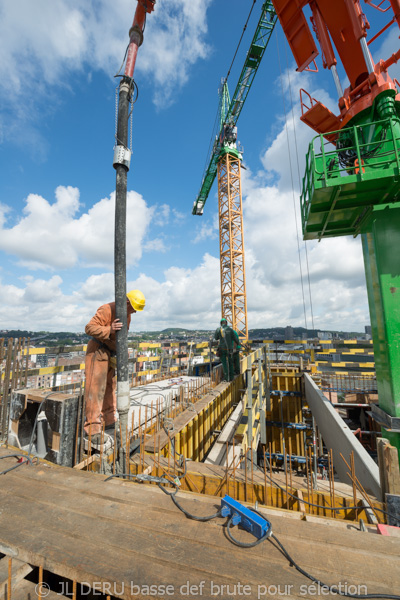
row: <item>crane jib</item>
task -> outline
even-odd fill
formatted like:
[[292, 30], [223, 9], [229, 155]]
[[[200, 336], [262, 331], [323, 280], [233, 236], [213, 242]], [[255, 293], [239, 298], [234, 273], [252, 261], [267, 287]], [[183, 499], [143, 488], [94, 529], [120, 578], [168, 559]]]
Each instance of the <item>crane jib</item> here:
[[[248, 52], [234, 93], [224, 120], [220, 127], [218, 136], [218, 140], [227, 122], [232, 126], [235, 126], [250, 89], [277, 20], [277, 16], [272, 1], [268, 0], [263, 3], [263, 5], [260, 18]], [[197, 215], [201, 215], [206, 201], [216, 176], [217, 170], [217, 165], [222, 147], [220, 143], [216, 142], [211, 153], [199, 193], [194, 203], [192, 214]]]

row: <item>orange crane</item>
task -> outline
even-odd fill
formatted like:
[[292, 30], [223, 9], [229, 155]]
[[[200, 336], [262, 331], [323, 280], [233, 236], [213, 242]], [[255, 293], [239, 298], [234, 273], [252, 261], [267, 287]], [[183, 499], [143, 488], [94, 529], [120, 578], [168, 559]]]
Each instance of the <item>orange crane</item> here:
[[[383, 28], [367, 42], [370, 26], [358, 0], [272, 0], [300, 72], [309, 67], [319, 52], [303, 11], [307, 5], [312, 11], [311, 24], [321, 49], [323, 66], [331, 70], [337, 90], [339, 114], [335, 114], [301, 89], [302, 120], [318, 133], [310, 145], [306, 161], [306, 170], [302, 185], [301, 208], [304, 239], [316, 239], [344, 235], [361, 235], [374, 347], [379, 404], [370, 408], [376, 421], [382, 425], [385, 435], [400, 452], [400, 262], [398, 249], [400, 244], [400, 83], [388, 75], [388, 67], [400, 59], [400, 49], [385, 60], [379, 60], [375, 65], [370, 53], [369, 44], [394, 25], [400, 26], [400, 0], [364, 0], [367, 5], [391, 17]], [[335, 49], [350, 82], [343, 92], [336, 68]]]

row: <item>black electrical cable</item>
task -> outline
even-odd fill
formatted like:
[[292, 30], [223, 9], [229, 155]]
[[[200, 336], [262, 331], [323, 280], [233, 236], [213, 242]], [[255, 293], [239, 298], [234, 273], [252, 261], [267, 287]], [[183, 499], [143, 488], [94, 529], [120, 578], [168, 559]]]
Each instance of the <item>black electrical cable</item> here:
[[[232, 514], [227, 523], [227, 528], [226, 530], [228, 538], [236, 545], [240, 547], [247, 548], [255, 547], [256, 546], [267, 539], [272, 543], [272, 539], [277, 543], [280, 550], [285, 557], [301, 574], [320, 586], [320, 587], [325, 588], [331, 592], [345, 597], [354, 598], [361, 600], [365, 600], [375, 598], [393, 600], [400, 600], [400, 596], [387, 594], [352, 594], [347, 592], [343, 592], [334, 586], [330, 586], [313, 576], [308, 572], [300, 567], [293, 559], [278, 538], [273, 534], [271, 525], [263, 537], [251, 543], [245, 543], [238, 540], [232, 535], [231, 530], [233, 516]], [[265, 520], [265, 516], [258, 511], [250, 507], [248, 508]]]
[[[340, 166], [345, 169], [354, 168], [354, 162], [358, 157], [356, 149], [346, 149], [346, 146], [341, 147], [341, 143], [346, 143], [346, 139], [342, 140], [339, 139], [336, 146]], [[376, 145], [375, 149], [367, 150], [360, 149], [360, 155], [361, 159], [366, 159], [375, 156], [387, 138], [387, 128], [383, 128], [380, 135], [381, 139], [378, 141], [373, 141], [369, 143], [369, 145]], [[393, 153], [387, 152], [379, 155], [379, 156], [390, 155]], [[361, 131], [363, 139], [365, 145], [365, 141], [363, 131]]]
[[269, 541], [272, 543], [271, 539], [273, 539], [278, 545], [284, 555], [290, 563], [292, 565], [304, 576], [320, 586], [332, 592], [344, 597], [360, 599], [360, 600], [377, 598], [380, 599], [396, 600], [400, 600], [400, 595], [382, 594], [353, 594], [341, 591], [334, 586], [330, 586], [324, 583], [320, 580], [314, 577], [309, 573], [300, 567], [293, 559], [289, 554], [284, 546], [274, 534], [270, 534]]
[[[231, 542], [239, 547], [246, 548], [251, 548], [257, 546], [266, 540], [270, 541], [274, 540], [283, 554], [290, 564], [294, 566], [298, 572], [315, 583], [331, 592], [347, 598], [354, 598], [360, 600], [378, 599], [393, 600], [400, 600], [400, 596], [387, 594], [354, 594], [343, 592], [334, 586], [330, 586], [319, 580], [303, 569], [295, 562], [278, 538], [273, 534], [271, 524], [264, 536], [251, 543], [241, 542], [234, 537], [231, 531], [232, 523], [234, 515], [230, 515], [226, 525], [226, 533]], [[200, 516], [194, 515], [183, 508], [176, 498], [179, 488], [175, 481], [170, 481], [160, 477], [145, 476], [147, 480], [157, 481], [157, 485], [166, 495], [170, 496], [176, 507], [189, 519], [202, 522], [206, 522], [221, 516], [221, 509], [212, 515], [204, 516]], [[138, 475], [126, 474], [116, 474], [107, 478], [106, 481], [116, 477], [121, 477], [138, 478]], [[172, 484], [175, 488], [174, 492], [170, 492], [161, 485], [161, 482], [166, 482]], [[178, 478], [182, 478], [186, 473], [186, 460], [183, 455], [179, 455], [181, 462], [183, 459], [184, 469], [184, 473]], [[264, 519], [264, 515], [254, 509], [249, 508]], [[173, 445], [174, 456], [175, 454], [175, 449]]]
[[2, 456], [0, 456], [0, 459], [11, 458], [15, 457], [16, 458], [21, 457], [27, 459], [23, 462], [19, 462], [15, 465], [1, 472], [0, 471], [0, 475], [3, 475], [19, 467], [24, 464], [28, 464], [26, 463], [32, 464], [32, 459], [28, 456], [24, 454], [18, 453], [13, 453], [15, 454], [10, 454]]
[[130, 43], [129, 42], [126, 48], [123, 60], [121, 65], [117, 73], [114, 77], [119, 77], [122, 69], [125, 62], [125, 61], [128, 51]]
[[232, 523], [234, 516], [233, 513], [226, 524], [226, 531], [227, 535], [231, 542], [240, 547], [247, 548], [251, 548], [256, 546], [267, 539], [271, 534], [272, 536], [271, 529], [271, 525], [265, 534], [260, 538], [253, 542], [249, 543], [242, 542], [236, 539], [231, 532]]
[[235, 52], [225, 80], [227, 81], [229, 76], [236, 57], [238, 51], [243, 37], [247, 27], [250, 18], [256, 2], [256, 0], [253, 0], [253, 3], [246, 21], [240, 38]]
[[205, 516], [198, 516], [191, 513], [184, 509], [181, 505], [176, 498], [179, 488], [174, 482], [171, 482], [176, 488], [174, 492], [168, 492], [159, 482], [158, 486], [166, 495], [170, 496], [172, 500], [178, 509], [189, 519], [197, 521], [206, 522], [221, 516], [221, 511], [219, 510], [215, 513], [211, 515]]

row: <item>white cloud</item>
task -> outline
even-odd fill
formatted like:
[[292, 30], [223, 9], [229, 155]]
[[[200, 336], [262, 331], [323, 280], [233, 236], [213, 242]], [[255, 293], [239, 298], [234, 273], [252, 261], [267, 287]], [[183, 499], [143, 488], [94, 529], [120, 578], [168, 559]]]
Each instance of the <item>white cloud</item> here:
[[211, 0], [161, 0], [157, 4], [154, 12], [147, 19], [154, 19], [153, 27], [149, 31], [144, 44], [139, 69], [151, 74], [156, 83], [155, 103], [160, 106], [167, 104], [172, 100], [177, 86], [181, 86], [187, 81], [190, 67], [198, 60], [206, 58], [210, 52], [203, 39], [207, 31], [206, 12]]
[[105, 299], [112, 298], [114, 294], [114, 277], [113, 273], [104, 273], [97, 275], [91, 275], [81, 286], [79, 292], [83, 299], [90, 302], [94, 301], [100, 305], [106, 301]]
[[2, 300], [0, 307], [0, 329], [23, 329], [37, 331], [41, 330], [54, 331], [61, 330], [70, 331], [79, 330], [79, 325], [85, 312], [85, 307], [72, 296], [65, 296], [61, 289], [62, 279], [57, 275], [47, 279], [34, 279], [30, 277], [25, 278], [21, 286], [3, 284], [0, 279], [0, 296]]
[[192, 269], [185, 269], [172, 266], [164, 272], [164, 281], [160, 282], [146, 275], [142, 274], [134, 281], [129, 282], [128, 287], [141, 289], [146, 297], [146, 310], [137, 318], [138, 324], [133, 326], [138, 329], [158, 329], [173, 326], [182, 326], [188, 328], [194, 328], [209, 329], [217, 326], [220, 316], [220, 282], [219, 259], [205, 253], [200, 265]]
[[182, 222], [186, 219], [186, 215], [183, 213], [174, 208], [173, 207], [172, 212], [174, 218], [174, 222], [177, 224], [182, 224]]
[[[19, 258], [20, 263], [31, 269], [39, 268], [66, 269], [76, 266], [101, 266], [113, 264], [115, 197], [114, 193], [96, 203], [86, 212], [80, 214], [79, 189], [71, 187], [58, 186], [55, 193], [56, 201], [51, 203], [39, 195], [30, 194], [26, 200], [26, 204], [23, 211], [24, 215], [17, 223], [7, 227], [7, 215], [11, 216], [11, 211], [7, 208], [0, 211], [3, 216], [0, 220], [0, 249]], [[143, 241], [152, 217], [153, 209], [148, 207], [142, 196], [130, 190], [127, 195], [127, 265], [135, 264], [141, 258]]]
[[164, 241], [160, 238], [155, 238], [150, 240], [145, 243], [144, 248], [147, 252], [153, 252], [151, 251], [164, 253], [167, 251], [167, 247], [165, 245]]
[[[0, 294], [2, 301], [0, 308], [0, 329], [56, 330], [83, 331], [85, 326], [100, 305], [114, 299], [114, 278], [112, 273], [106, 272], [98, 275], [92, 275], [79, 285], [74, 293], [69, 295], [62, 292], [62, 278], [56, 275], [46, 280], [29, 276], [23, 279], [20, 287], [0, 284]], [[131, 330], [160, 329], [172, 326], [207, 329], [216, 327], [220, 317], [220, 303], [219, 260], [207, 254], [203, 258], [201, 264], [192, 269], [171, 267], [165, 271], [163, 282], [142, 273], [134, 280], [128, 280], [127, 289], [141, 289], [146, 296], [146, 309], [133, 317]]]
[[212, 218], [212, 220], [208, 219], [204, 220], [204, 217], [200, 217], [203, 221], [198, 225], [196, 227], [196, 232], [194, 237], [192, 243], [196, 244], [202, 242], [206, 240], [212, 240], [218, 238], [219, 226], [219, 220], [218, 213], [215, 213]]
[[[279, 178], [278, 186], [280, 191], [291, 190], [293, 185], [297, 194], [300, 188], [305, 166], [305, 159], [311, 139], [318, 134], [300, 120], [301, 111], [298, 101], [298, 89], [302, 88], [309, 90], [310, 96], [323, 104], [335, 114], [339, 112], [337, 102], [323, 89], [313, 87], [315, 83], [309, 73], [290, 72], [290, 78], [287, 70], [275, 81], [275, 89], [280, 91], [282, 87], [286, 100], [284, 108], [286, 112], [286, 122], [284, 113], [278, 116], [274, 126], [274, 136], [267, 140], [267, 148], [261, 157], [261, 161], [268, 174], [275, 173]], [[310, 107], [310, 102], [304, 95], [304, 100]], [[293, 107], [290, 101], [291, 96], [293, 101]]]
[[[129, 0], [34, 0], [20, 0], [16, 2], [1, 0], [0, 39], [0, 97], [3, 113], [0, 119], [0, 141], [11, 140], [25, 144], [30, 143], [39, 159], [47, 150], [45, 139], [35, 128], [36, 121], [50, 114], [61, 101], [60, 92], [68, 89], [71, 74], [86, 71], [90, 79], [91, 69], [103, 71], [112, 77], [120, 66], [128, 41], [128, 32], [133, 20], [136, 3]], [[144, 42], [139, 51], [136, 68], [138, 75], [147, 75], [154, 86], [154, 101], [159, 108], [172, 102], [178, 90], [187, 81], [191, 65], [208, 55], [209, 49], [205, 41], [207, 31], [206, 14], [210, 0], [158, 0], [155, 11], [148, 16]]]
[[171, 210], [170, 211], [170, 206], [166, 204], [163, 204], [163, 205], [155, 207], [155, 212], [153, 222], [156, 225], [161, 226], [166, 225], [168, 224]]
[[[305, 325], [303, 294], [305, 298], [307, 326], [312, 328], [311, 307], [312, 302], [315, 327], [330, 329], [362, 329], [369, 321], [361, 245], [360, 240], [347, 237], [328, 239], [321, 242], [307, 242], [308, 262], [307, 266], [305, 244], [302, 239], [301, 222], [299, 207], [300, 181], [304, 174], [306, 154], [310, 140], [315, 136], [314, 132], [300, 121], [298, 107], [294, 108], [294, 118], [287, 104], [287, 125], [284, 115], [279, 116], [274, 126], [274, 135], [268, 139], [268, 146], [260, 158], [266, 171], [260, 171], [254, 176], [249, 169], [243, 173], [244, 218], [249, 326]], [[291, 74], [292, 90], [302, 86], [311, 90], [311, 95], [319, 100], [336, 113], [336, 103], [325, 91], [312, 88], [312, 80], [308, 74]], [[289, 87], [286, 72], [281, 79], [286, 93]], [[311, 284], [311, 303], [309, 296], [308, 277]], [[302, 273], [301, 279], [299, 259], [299, 251]]]

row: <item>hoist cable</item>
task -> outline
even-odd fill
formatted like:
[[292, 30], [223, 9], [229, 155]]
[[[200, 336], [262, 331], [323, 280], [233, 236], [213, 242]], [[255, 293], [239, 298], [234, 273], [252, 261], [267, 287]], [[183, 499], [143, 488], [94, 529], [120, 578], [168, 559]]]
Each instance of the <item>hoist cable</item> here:
[[226, 81], [227, 81], [229, 76], [236, 57], [238, 51], [241, 43], [248, 24], [250, 18], [256, 2], [256, 0], [253, 0], [253, 3], [246, 21], [240, 38], [235, 52], [225, 80]]
[[299, 237], [297, 217], [294, 187], [292, 163], [290, 149], [289, 135], [287, 121], [286, 105], [285, 102], [283, 84], [283, 80], [280, 56], [278, 37], [277, 33], [277, 29], [275, 29], [278, 59], [280, 74], [282, 98], [283, 107], [285, 118], [285, 127], [287, 142], [290, 173], [292, 191], [292, 195], [294, 212], [298, 252], [300, 276], [301, 280], [301, 285], [303, 304], [305, 324], [305, 328], [308, 329], [307, 322], [306, 308], [304, 290], [303, 277], [301, 261]]
[[[301, 191], [301, 179], [299, 163], [298, 149], [295, 119], [293, 104], [293, 100], [291, 83], [290, 72], [288, 61], [287, 48], [286, 43], [284, 43], [286, 62], [288, 77], [290, 97], [291, 106], [291, 110], [293, 122], [294, 135], [296, 156], [298, 179], [299, 191]], [[312, 323], [312, 328], [315, 329], [314, 325], [313, 308], [311, 288], [309, 267], [307, 243], [304, 239], [304, 244], [305, 250], [307, 271], [308, 285], [309, 290], [310, 306], [311, 315]]]

